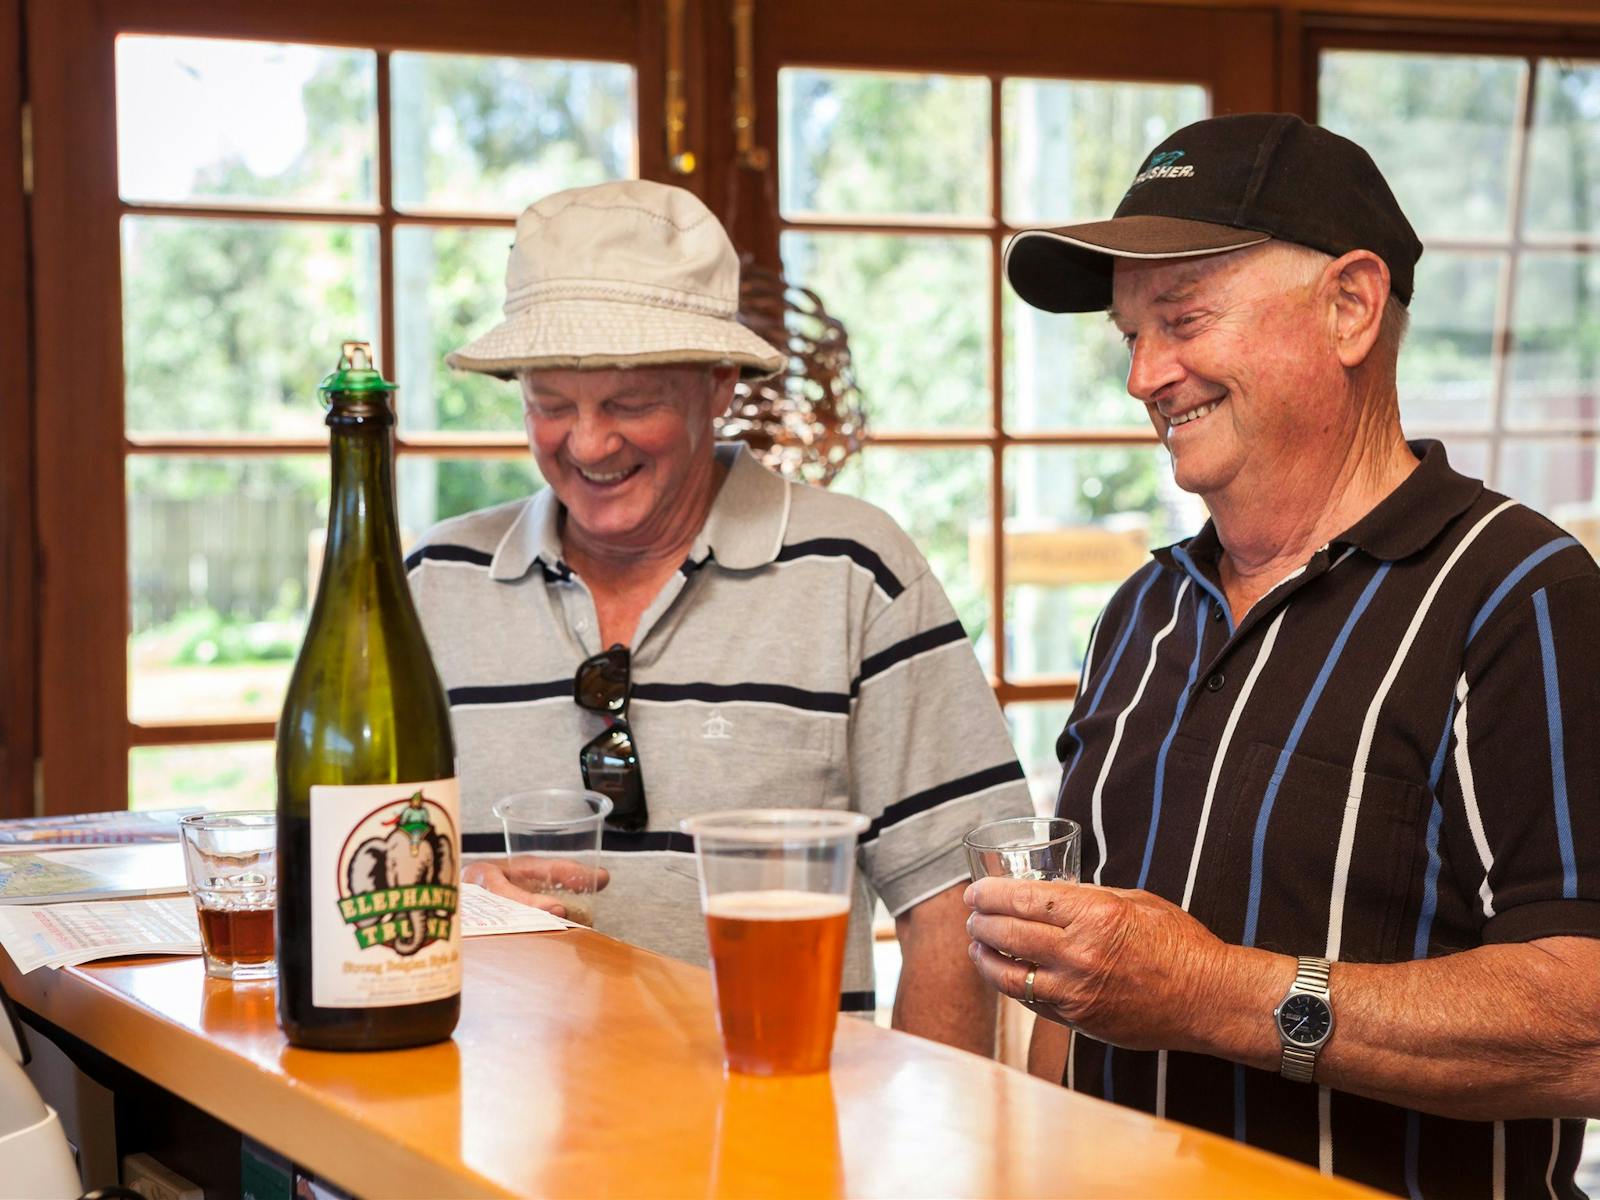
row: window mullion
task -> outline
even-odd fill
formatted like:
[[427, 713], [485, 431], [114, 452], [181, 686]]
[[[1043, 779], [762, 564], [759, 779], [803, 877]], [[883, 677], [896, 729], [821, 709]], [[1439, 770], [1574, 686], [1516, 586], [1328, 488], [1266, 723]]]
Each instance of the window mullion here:
[[1006, 593], [1004, 520], [1005, 514], [1004, 347], [1003, 292], [1003, 175], [1001, 75], [989, 75], [990, 124], [989, 153], [992, 231], [991, 238], [990, 325], [990, 392], [992, 429], [990, 487], [991, 560], [990, 621], [993, 678], [1001, 689], [1006, 685], [1006, 657], [1005, 597]]
[[1535, 117], [1533, 98], [1537, 80], [1538, 58], [1530, 55], [1521, 93], [1519, 118], [1515, 128], [1514, 167], [1510, 208], [1510, 250], [1501, 284], [1496, 321], [1495, 380], [1490, 399], [1490, 434], [1485, 481], [1491, 486], [1498, 486], [1513, 347], [1517, 280], [1524, 249], [1523, 220], [1533, 121]]
[[[377, 186], [379, 209], [379, 306], [382, 365], [387, 367], [390, 379], [401, 386], [399, 356], [397, 352], [394, 286], [394, 208], [392, 190], [392, 133], [390, 93], [390, 51], [381, 50], [376, 53], [377, 165]], [[402, 401], [397, 396], [395, 403], [397, 409]]]

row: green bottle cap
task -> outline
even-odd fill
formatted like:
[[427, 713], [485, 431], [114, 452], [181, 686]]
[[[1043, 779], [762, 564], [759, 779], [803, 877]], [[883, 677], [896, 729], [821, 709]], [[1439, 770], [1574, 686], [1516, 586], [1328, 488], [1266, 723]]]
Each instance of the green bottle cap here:
[[358, 341], [343, 342], [338, 369], [324, 378], [318, 387], [325, 407], [330, 406], [335, 394], [348, 394], [360, 397], [364, 394], [394, 392], [398, 386], [384, 379], [374, 364], [370, 344]]

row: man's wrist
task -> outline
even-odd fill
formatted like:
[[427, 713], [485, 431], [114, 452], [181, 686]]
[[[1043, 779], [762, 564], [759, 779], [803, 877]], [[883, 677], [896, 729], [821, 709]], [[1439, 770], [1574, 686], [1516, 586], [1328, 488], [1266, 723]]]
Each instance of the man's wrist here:
[[1192, 1044], [1183, 1048], [1276, 1072], [1281, 1059], [1281, 1043], [1271, 1014], [1295, 979], [1297, 960], [1292, 956], [1228, 944], [1214, 962], [1209, 987], [1202, 988], [1189, 1007], [1188, 1023]]

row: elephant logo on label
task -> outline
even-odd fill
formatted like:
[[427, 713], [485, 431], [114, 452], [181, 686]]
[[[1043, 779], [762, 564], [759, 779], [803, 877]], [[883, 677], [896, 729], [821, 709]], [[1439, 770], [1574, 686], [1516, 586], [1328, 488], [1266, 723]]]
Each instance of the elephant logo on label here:
[[406, 798], [394, 800], [367, 814], [346, 839], [339, 863], [339, 903], [341, 915], [362, 950], [383, 946], [402, 957], [409, 957], [436, 941], [449, 940], [458, 905], [454, 826], [448, 811], [418, 790]]

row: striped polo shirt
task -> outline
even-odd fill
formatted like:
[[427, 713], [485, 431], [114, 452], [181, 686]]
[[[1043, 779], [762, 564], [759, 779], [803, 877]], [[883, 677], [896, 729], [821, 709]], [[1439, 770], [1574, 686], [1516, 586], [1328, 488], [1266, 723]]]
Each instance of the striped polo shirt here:
[[[642, 616], [631, 647], [632, 689], [629, 712], [645, 785], [650, 821], [642, 833], [603, 832], [602, 861], [612, 876], [595, 909], [598, 930], [697, 964], [707, 959], [692, 841], [678, 829], [687, 816], [746, 807], [818, 807], [856, 810], [872, 819], [861, 841], [841, 1004], [849, 1012], [874, 1008], [870, 926], [874, 890], [894, 915], [968, 877], [960, 837], [976, 823], [1031, 812], [1026, 784], [996, 702], [959, 621], [926, 561], [888, 515], [860, 500], [781, 480], [735, 443], [715, 449], [728, 473], [688, 558]], [[579, 749], [605, 727], [605, 719], [574, 704], [576, 666], [602, 648], [593, 596], [580, 575], [561, 559], [559, 502], [548, 487], [531, 498], [446, 521], [429, 532], [407, 559], [411, 586], [449, 700], [456, 740], [466, 851], [504, 852], [493, 801], [520, 789], [581, 785]]]
[[[1084, 880], [1151, 891], [1181, 905], [1226, 942], [1352, 962], [1391, 963], [1556, 935], [1600, 936], [1600, 585], [1600, 571], [1578, 542], [1543, 517], [1451, 470], [1438, 443], [1413, 444], [1422, 462], [1391, 495], [1262, 598], [1235, 627], [1221, 588], [1215, 528], [1161, 551], [1114, 595], [1091, 637], [1081, 693], [1057, 746], [1064, 770], [1059, 810], [1084, 825]], [[1130, 1051], [1075, 1037], [1064, 1082], [1078, 1090], [1221, 1133], [1401, 1195], [1451, 1197], [1574, 1196], [1582, 1121], [1524, 1120], [1479, 1123], [1438, 1118], [1200, 1055]]]

